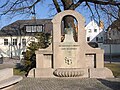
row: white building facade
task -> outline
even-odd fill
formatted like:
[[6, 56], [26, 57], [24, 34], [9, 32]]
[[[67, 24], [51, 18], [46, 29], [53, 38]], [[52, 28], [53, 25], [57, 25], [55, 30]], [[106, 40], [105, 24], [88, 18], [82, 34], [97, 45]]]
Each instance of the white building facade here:
[[1, 53], [3, 57], [11, 57], [9, 58], [17, 57], [21, 57], [19, 56], [23, 53], [21, 52], [26, 52], [27, 47], [31, 41], [35, 41], [36, 43], [37, 39], [35, 37], [36, 34], [40, 32], [47, 33], [51, 33], [52, 27], [51, 19], [39, 19], [35, 22], [32, 20], [23, 20], [17, 21], [7, 26], [3, 27], [0, 31], [0, 55]]
[[85, 26], [86, 34], [86, 41], [89, 42], [103, 42], [104, 38], [104, 32], [103, 28], [99, 27], [97, 23], [93, 20], [89, 23], [88, 23], [86, 27]]
[[114, 25], [114, 29], [113, 27], [108, 27], [108, 31], [106, 32], [104, 31], [103, 26], [102, 24], [102, 28], [100, 24], [99, 26], [95, 21], [91, 21], [85, 28], [86, 32], [86, 40], [88, 43], [92, 42], [97, 43], [99, 48], [104, 49], [105, 56], [106, 55], [111, 55], [109, 54], [114, 55], [119, 55], [120, 53], [120, 31], [116, 29]]
[[21, 52], [26, 52], [26, 49], [29, 43], [34, 40], [35, 42], [35, 38], [32, 36], [3, 36], [5, 37], [0, 37], [0, 53], [5, 57], [10, 57], [19, 56], [23, 53]]

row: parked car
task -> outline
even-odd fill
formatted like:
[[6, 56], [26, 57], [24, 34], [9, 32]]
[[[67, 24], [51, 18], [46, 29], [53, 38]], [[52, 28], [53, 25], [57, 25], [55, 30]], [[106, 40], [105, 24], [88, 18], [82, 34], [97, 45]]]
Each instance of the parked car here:
[[98, 48], [98, 43], [94, 42], [90, 42], [87, 44], [94, 48]]
[[3, 56], [4, 55], [0, 54], [0, 64], [3, 64]]

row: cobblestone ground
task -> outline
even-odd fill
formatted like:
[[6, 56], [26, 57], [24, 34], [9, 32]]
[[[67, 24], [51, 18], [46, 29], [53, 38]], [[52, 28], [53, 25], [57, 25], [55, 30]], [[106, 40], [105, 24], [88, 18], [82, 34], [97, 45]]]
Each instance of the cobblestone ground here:
[[24, 78], [24, 79], [11, 88], [10, 90], [120, 90], [120, 78], [112, 79], [93, 79], [87, 78], [83, 79], [73, 78], [75, 79], [71, 78], [67, 79], [65, 78], [47, 78], [49, 79], [45, 78], [47, 79], [35, 78]]

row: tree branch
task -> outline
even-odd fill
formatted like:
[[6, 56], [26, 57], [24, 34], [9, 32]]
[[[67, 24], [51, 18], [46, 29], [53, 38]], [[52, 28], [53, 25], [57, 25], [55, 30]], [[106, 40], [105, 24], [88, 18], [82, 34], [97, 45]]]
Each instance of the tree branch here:
[[[38, 0], [31, 5], [29, 6], [30, 5], [26, 6], [22, 5], [24, 6], [17, 8], [12, 8], [16, 5], [18, 5], [18, 3], [19, 2], [19, 4], [22, 4], [24, 2], [20, 2], [19, 1], [21, 0], [15, 0], [17, 1], [13, 2], [13, 4], [8, 10], [4, 11], [1, 15], [4, 15], [10, 12], [12, 12], [16, 11], [16, 12], [21, 10], [30, 9], [36, 5], [37, 3], [41, 1], [42, 0]], [[24, 1], [28, 2], [26, 0]]]
[[13, 4], [7, 11], [3, 13], [3, 15], [7, 14], [10, 10], [11, 11], [12, 8], [16, 5], [19, 0], [16, 0]]
[[87, 1], [86, 4], [88, 7], [91, 13], [93, 18], [94, 18], [94, 14], [89, 4], [88, 3]]
[[110, 10], [107, 10], [100, 5], [101, 10], [105, 12], [107, 14], [115, 18], [115, 19], [119, 19], [113, 15], [113, 14], [108, 11]]
[[95, 4], [106, 5], [112, 5], [116, 6], [120, 5], [120, 2], [115, 1], [111, 1], [107, 0], [109, 1], [103, 0], [85, 0], [86, 2], [90, 2]]
[[3, 4], [0, 8], [2, 8], [6, 6], [9, 2], [9, 0], [7, 0], [5, 4]]
[[77, 8], [84, 0], [79, 0], [76, 4], [73, 3], [70, 7], [71, 9], [72, 7], [74, 11], [76, 7]]
[[57, 12], [61, 12], [60, 6], [59, 5], [57, 1], [58, 0], [52, 0], [56, 8]]
[[29, 9], [36, 5], [37, 3], [41, 1], [42, 0], [38, 0], [35, 2], [30, 6], [29, 5]]
[[95, 8], [95, 10], [97, 13], [99, 21], [100, 23], [100, 15], [97, 8], [96, 4], [94, 4]]

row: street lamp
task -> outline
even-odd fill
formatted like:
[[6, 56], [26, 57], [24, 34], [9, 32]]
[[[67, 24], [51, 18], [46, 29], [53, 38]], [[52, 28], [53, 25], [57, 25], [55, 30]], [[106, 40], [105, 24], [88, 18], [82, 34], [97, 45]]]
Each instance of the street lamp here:
[[112, 46], [111, 48], [112, 44], [111, 45], [112, 40], [111, 37], [110, 39], [109, 37], [110, 43], [109, 42], [110, 52], [110, 64], [112, 60], [112, 55], [111, 50]]
[[11, 60], [12, 58], [12, 45], [13, 44], [9, 43], [10, 55]]
[[13, 55], [12, 50], [12, 35], [10, 35], [11, 37], [10, 47], [11, 55], [10, 54], [11, 60], [13, 56], [12, 53]]
[[21, 49], [21, 43], [19, 43], [19, 59], [20, 61]]

